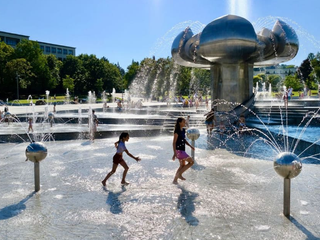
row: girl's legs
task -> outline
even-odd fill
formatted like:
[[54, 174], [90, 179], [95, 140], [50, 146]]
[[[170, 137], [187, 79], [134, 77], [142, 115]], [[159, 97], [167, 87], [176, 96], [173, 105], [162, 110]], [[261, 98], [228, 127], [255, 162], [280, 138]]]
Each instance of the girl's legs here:
[[124, 184], [128, 184], [125, 180], [127, 172], [128, 172], [129, 168], [127, 165], [125, 161], [121, 161], [120, 163], [122, 167], [123, 165], [124, 170], [122, 179], [121, 183]]
[[210, 130], [209, 128], [210, 136], [214, 127], [214, 124], [210, 124]]
[[118, 166], [118, 164], [113, 163], [113, 165], [112, 169], [107, 175], [102, 182], [103, 186], [106, 186], [106, 182], [111, 176], [112, 175], [115, 173]]
[[182, 177], [183, 179], [182, 175], [185, 171], [191, 167], [194, 163], [193, 159], [190, 157], [187, 158], [183, 160], [183, 162], [187, 161], [188, 163], [187, 165], [183, 164], [184, 165], [180, 171], [180, 177], [178, 178]]
[[178, 183], [177, 181], [180, 176], [181, 178], [181, 173], [180, 173], [182, 168], [185, 166], [185, 162], [183, 160], [179, 160], [180, 164], [180, 165], [176, 172], [175, 177], [173, 181], [173, 184], [177, 184]]
[[[175, 184], [179, 183], [177, 182], [178, 178], [182, 180], [186, 180], [185, 179], [182, 175], [185, 171], [191, 167], [194, 163], [193, 159], [190, 157], [188, 157], [188, 158], [180, 160], [179, 159], [180, 165], [180, 166], [177, 171], [175, 177], [173, 181], [174, 185]], [[185, 161], [189, 162], [187, 163], [189, 164], [185, 165]]]

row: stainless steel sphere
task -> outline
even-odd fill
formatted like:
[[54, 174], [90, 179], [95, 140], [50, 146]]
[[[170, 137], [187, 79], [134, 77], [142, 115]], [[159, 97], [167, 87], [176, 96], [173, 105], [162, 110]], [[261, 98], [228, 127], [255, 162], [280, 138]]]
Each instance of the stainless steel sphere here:
[[48, 117], [50, 120], [54, 118], [54, 115], [51, 111], [48, 115]]
[[274, 169], [278, 174], [284, 178], [290, 179], [295, 177], [299, 175], [302, 169], [302, 164], [298, 156], [292, 153], [288, 152], [284, 152], [279, 154], [278, 154], [275, 160], [274, 161]]
[[46, 158], [47, 154], [47, 149], [43, 143], [37, 142], [33, 142], [35, 143], [31, 143], [26, 149], [26, 152], [25, 152], [27, 159], [33, 162], [39, 162]]
[[9, 112], [5, 112], [4, 117], [6, 118], [10, 118], [11, 117], [11, 113]]
[[187, 131], [187, 137], [192, 140], [197, 140], [199, 138], [200, 134], [199, 130], [195, 128], [189, 128]]

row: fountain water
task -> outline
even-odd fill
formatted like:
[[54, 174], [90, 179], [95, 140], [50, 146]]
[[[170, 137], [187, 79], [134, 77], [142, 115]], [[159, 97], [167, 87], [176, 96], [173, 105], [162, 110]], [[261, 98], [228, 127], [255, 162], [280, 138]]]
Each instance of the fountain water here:
[[47, 90], [45, 91], [46, 97], [47, 102], [46, 100], [47, 104], [49, 104], [49, 97], [50, 91]]
[[116, 91], [114, 87], [111, 94], [112, 96], [112, 102], [115, 102], [115, 97]]
[[272, 96], [272, 87], [270, 82], [269, 85], [269, 91], [268, 89], [269, 93], [269, 98], [273, 97]]
[[[269, 161], [263, 161], [276, 155], [277, 144], [261, 130], [258, 135], [244, 135], [245, 131], [236, 131], [223, 140], [219, 138], [220, 143], [226, 143], [219, 148], [214, 142], [214, 136], [207, 138], [203, 123], [204, 109], [199, 110], [161, 107], [154, 119], [149, 115], [143, 116], [137, 109], [119, 114], [106, 113], [104, 117], [99, 116], [105, 123], [115, 117], [121, 124], [115, 125], [105, 124], [114, 135], [111, 139], [99, 139], [92, 143], [84, 140], [62, 141], [52, 141], [46, 144], [50, 150], [48, 160], [42, 164], [42, 192], [35, 197], [30, 197], [30, 167], [22, 163], [21, 154], [25, 148], [25, 144], [0, 144], [0, 174], [3, 186], [0, 190], [1, 199], [0, 204], [0, 230], [5, 238], [35, 238], [40, 235], [46, 238], [89, 238], [93, 232], [95, 238], [105, 239], [116, 237], [122, 239], [177, 239], [188, 238], [211, 239], [254, 238], [282, 239], [286, 238], [295, 239], [315, 238], [320, 235], [320, 228], [314, 224], [319, 217], [319, 200], [320, 194], [316, 187], [320, 169], [318, 165], [304, 165], [304, 170], [295, 183], [295, 189], [292, 193], [295, 225], [279, 219], [280, 208], [277, 187], [282, 182], [275, 175]], [[163, 132], [152, 137], [146, 136], [147, 121], [152, 119], [153, 126], [167, 123], [187, 113], [191, 115], [191, 119], [198, 119], [197, 125], [201, 134], [196, 144], [197, 160], [197, 167], [188, 173], [186, 182], [177, 187], [171, 184], [177, 165], [169, 160], [172, 156], [172, 132], [169, 137]], [[119, 186], [120, 175], [119, 170], [106, 188], [102, 189], [99, 180], [109, 168], [111, 163], [105, 164], [107, 159], [111, 159], [115, 151], [113, 143], [118, 140], [118, 131], [122, 131], [127, 127], [130, 132], [130, 150], [143, 158], [141, 163], [128, 162], [130, 169], [128, 176], [132, 181], [129, 186]], [[134, 132], [126, 123], [130, 120], [144, 121], [138, 132]], [[64, 133], [71, 128], [70, 124], [64, 124]], [[175, 76], [170, 74], [170, 79], [174, 82]], [[231, 110], [232, 118], [238, 116]], [[92, 112], [90, 105], [88, 118]], [[68, 121], [77, 116], [73, 114]], [[265, 146], [274, 146], [271, 150]]]
[[69, 90], [67, 87], [66, 92], [66, 103], [69, 104], [70, 102], [70, 97]]

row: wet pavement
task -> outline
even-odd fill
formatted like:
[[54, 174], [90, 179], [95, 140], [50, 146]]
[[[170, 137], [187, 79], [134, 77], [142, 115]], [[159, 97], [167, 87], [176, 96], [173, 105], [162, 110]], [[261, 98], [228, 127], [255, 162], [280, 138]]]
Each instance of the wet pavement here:
[[[291, 215], [289, 219], [283, 216], [283, 180], [273, 169], [273, 160], [275, 152], [266, 147], [264, 143], [257, 143], [250, 154], [241, 149], [233, 151], [216, 143], [218, 136], [207, 137], [206, 130], [200, 128], [201, 137], [196, 141], [196, 164], [184, 174], [186, 181], [180, 181], [178, 185], [171, 184], [179, 162], [172, 160], [172, 136], [162, 135], [147, 137], [131, 137], [127, 145], [128, 150], [135, 156], [140, 156], [142, 160], [139, 164], [124, 153], [124, 158], [130, 168], [127, 177], [128, 187], [120, 184], [123, 169], [119, 166], [116, 173], [111, 177], [105, 188], [101, 185], [101, 181], [111, 168], [117, 137], [97, 139], [93, 142], [83, 139], [68, 141], [57, 141], [51, 140], [44, 143], [48, 149], [48, 156], [40, 164], [40, 173], [41, 191], [34, 193], [34, 163], [25, 160], [25, 150], [29, 143], [0, 143], [0, 225], [1, 239], [246, 239], [320, 239], [320, 190], [318, 180], [320, 176], [320, 164], [303, 164], [302, 173], [291, 181]], [[240, 136], [238, 143], [244, 143], [247, 136]]]

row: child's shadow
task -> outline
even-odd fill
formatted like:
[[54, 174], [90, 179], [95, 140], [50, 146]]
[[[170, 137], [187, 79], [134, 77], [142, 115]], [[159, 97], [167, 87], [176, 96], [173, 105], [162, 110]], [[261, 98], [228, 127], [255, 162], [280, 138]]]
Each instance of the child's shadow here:
[[199, 220], [194, 216], [193, 217], [193, 213], [195, 210], [195, 200], [198, 195], [197, 193], [191, 192], [187, 190], [183, 187], [179, 187], [181, 190], [182, 191], [178, 199], [177, 207], [182, 217], [184, 217], [186, 221], [189, 225], [196, 226], [199, 224]]
[[122, 193], [126, 191], [126, 189], [124, 185], [121, 186], [122, 190], [118, 192], [114, 193], [116, 192], [108, 191], [104, 186], [104, 190], [109, 193], [106, 201], [106, 203], [110, 205], [110, 212], [114, 214], [118, 214], [122, 213], [122, 204], [119, 199], [119, 197]]
[[13, 217], [17, 216], [23, 212], [26, 208], [26, 207], [25, 203], [37, 192], [33, 192], [26, 197], [27, 198], [22, 199], [19, 203], [10, 205], [5, 207], [1, 209], [0, 210], [0, 220], [6, 220]]

